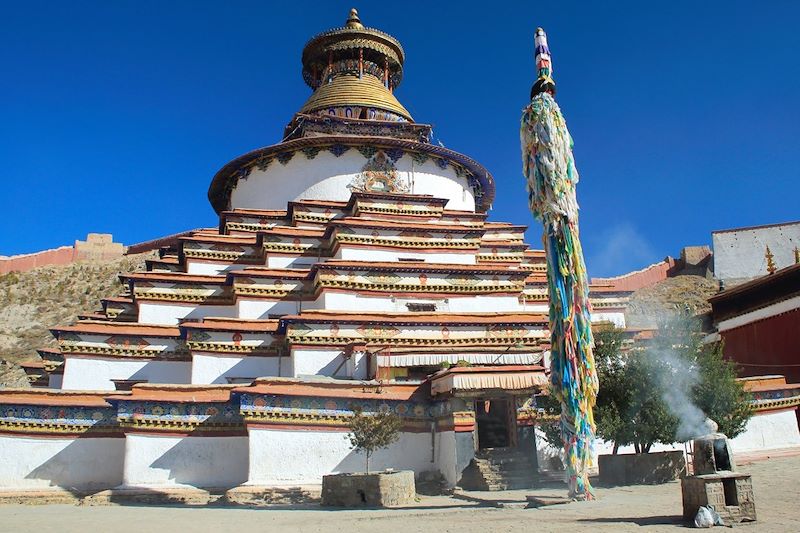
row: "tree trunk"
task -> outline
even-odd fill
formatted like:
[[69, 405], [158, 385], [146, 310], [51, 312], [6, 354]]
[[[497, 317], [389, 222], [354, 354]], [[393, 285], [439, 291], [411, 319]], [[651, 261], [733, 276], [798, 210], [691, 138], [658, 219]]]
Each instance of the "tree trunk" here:
[[612, 455], [617, 455], [618, 453], [619, 445], [615, 440], [612, 452]]
[[366, 473], [369, 474], [369, 465], [370, 453], [368, 450], [366, 453]]
[[643, 448], [643, 453], [649, 453], [650, 449], [652, 445], [652, 443], [647, 443]]
[[634, 441], [634, 445], [635, 453], [640, 453], [640, 449], [641, 449], [638, 441]]

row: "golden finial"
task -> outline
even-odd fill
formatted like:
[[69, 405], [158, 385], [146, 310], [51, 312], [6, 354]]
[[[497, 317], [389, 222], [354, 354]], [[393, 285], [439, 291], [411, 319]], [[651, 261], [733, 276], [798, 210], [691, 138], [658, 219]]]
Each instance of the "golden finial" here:
[[357, 9], [353, 8], [350, 11], [349, 17], [346, 22], [345, 27], [348, 28], [359, 29], [363, 29], [364, 27], [360, 20], [358, 14]]
[[774, 274], [777, 269], [774, 260], [774, 256], [770, 250], [769, 246], [766, 246], [766, 250], [765, 257], [767, 261], [767, 269], [770, 274]]

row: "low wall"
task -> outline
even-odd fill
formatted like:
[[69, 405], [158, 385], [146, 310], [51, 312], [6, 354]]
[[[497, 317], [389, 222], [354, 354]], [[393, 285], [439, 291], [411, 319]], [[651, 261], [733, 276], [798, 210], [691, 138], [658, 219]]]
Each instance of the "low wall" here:
[[248, 439], [244, 436], [234, 436], [206, 437], [128, 434], [125, 438], [125, 453], [123, 483], [125, 487], [170, 487], [186, 485], [203, 488], [228, 488], [240, 485], [246, 481], [248, 476]]
[[[350, 449], [347, 430], [269, 429], [249, 428], [250, 448], [250, 474], [248, 485], [280, 486], [295, 485], [317, 485], [321, 483], [323, 475], [335, 473], [365, 472], [365, 456]], [[417, 473], [434, 469], [437, 465], [432, 461], [431, 434], [403, 432], [394, 444], [387, 448], [375, 451], [370, 460], [370, 471], [379, 471], [389, 468], [400, 470], [412, 470]]]
[[686, 458], [681, 450], [640, 454], [604, 455], [598, 456], [598, 464], [600, 481], [605, 484], [612, 485], [650, 484], [665, 483], [679, 478], [686, 470]]
[[658, 263], [653, 264], [638, 271], [631, 272], [620, 276], [605, 278], [591, 278], [591, 284], [602, 285], [610, 285], [615, 289], [621, 291], [635, 291], [642, 288], [650, 286], [669, 277], [670, 272], [675, 266], [675, 260], [669, 257]]
[[730, 441], [734, 453], [793, 447], [800, 447], [800, 431], [798, 427], [795, 409], [769, 412], [754, 415], [748, 422], [745, 431]]
[[0, 275], [4, 275], [10, 272], [23, 272], [31, 270], [38, 267], [50, 265], [65, 265], [74, 262], [74, 248], [71, 246], [64, 246], [59, 248], [28, 254], [17, 255], [8, 257], [0, 257]]
[[66, 265], [74, 262], [86, 260], [108, 260], [122, 257], [126, 250], [124, 245], [114, 242], [111, 234], [88, 233], [86, 241], [76, 240], [73, 246], [65, 246], [33, 253], [16, 255], [7, 257], [0, 255], [0, 276], [12, 272], [25, 272], [39, 267], [53, 265]]
[[56, 487], [72, 490], [100, 490], [118, 486], [123, 480], [123, 460], [125, 452], [125, 438], [98, 438], [76, 437], [62, 438], [0, 435], [0, 488], [29, 489]]

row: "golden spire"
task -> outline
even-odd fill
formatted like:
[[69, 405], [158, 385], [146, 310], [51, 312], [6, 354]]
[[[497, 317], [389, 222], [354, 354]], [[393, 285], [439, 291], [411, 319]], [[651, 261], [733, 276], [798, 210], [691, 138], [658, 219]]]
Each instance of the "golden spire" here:
[[777, 269], [774, 260], [774, 256], [770, 250], [769, 246], [766, 246], [765, 256], [767, 263], [767, 269], [770, 274], [774, 274]]
[[346, 22], [345, 27], [348, 28], [359, 29], [363, 29], [364, 27], [360, 20], [358, 14], [357, 9], [353, 8], [350, 11], [349, 17]]

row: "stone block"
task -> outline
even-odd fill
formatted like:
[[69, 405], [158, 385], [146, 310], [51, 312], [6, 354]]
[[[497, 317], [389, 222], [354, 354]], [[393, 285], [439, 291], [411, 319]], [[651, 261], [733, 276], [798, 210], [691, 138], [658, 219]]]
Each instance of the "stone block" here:
[[746, 474], [730, 472], [720, 474], [702, 475], [689, 477], [682, 480], [683, 518], [688, 521], [693, 520], [700, 506], [710, 506], [718, 513], [726, 524], [736, 523], [744, 521], [756, 521], [756, 516], [751, 477]]
[[348, 473], [327, 475], [323, 476], [321, 505], [335, 507], [390, 507], [410, 504], [415, 501], [416, 495], [414, 476], [414, 471], [395, 471], [397, 472], [365, 473]]
[[683, 451], [667, 451], [641, 454], [601, 455], [598, 458], [599, 475], [601, 483], [609, 485], [654, 484], [665, 483], [679, 478], [686, 472], [686, 461]]

